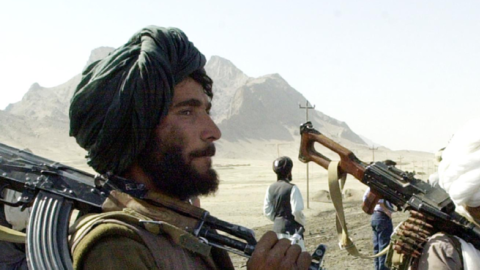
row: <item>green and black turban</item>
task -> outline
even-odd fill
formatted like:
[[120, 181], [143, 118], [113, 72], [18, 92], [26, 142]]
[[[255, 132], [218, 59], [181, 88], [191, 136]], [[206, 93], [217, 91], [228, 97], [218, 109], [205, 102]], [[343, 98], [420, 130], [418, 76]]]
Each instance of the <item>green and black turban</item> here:
[[128, 168], [144, 148], [154, 129], [159, 123], [161, 118], [166, 115], [173, 96], [173, 87], [195, 71], [202, 70], [206, 62], [205, 58], [181, 30], [174, 28], [164, 28], [153, 26], [149, 26], [136, 33], [125, 45], [115, 50], [105, 58], [93, 63], [84, 70], [82, 78], [71, 100], [70, 113], [70, 136], [74, 136], [78, 144], [88, 151], [88, 164], [95, 170], [100, 173], [112, 172], [118, 174]]

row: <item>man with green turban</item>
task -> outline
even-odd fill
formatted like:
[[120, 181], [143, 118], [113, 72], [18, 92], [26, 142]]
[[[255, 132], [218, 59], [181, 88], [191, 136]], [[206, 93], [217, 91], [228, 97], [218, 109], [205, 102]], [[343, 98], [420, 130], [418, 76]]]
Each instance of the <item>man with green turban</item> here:
[[[123, 46], [117, 49], [105, 58], [87, 67], [72, 99], [70, 110], [70, 135], [75, 137], [79, 145], [88, 150], [88, 164], [100, 174], [114, 175], [131, 180], [133, 184], [124, 185], [125, 190], [113, 190], [102, 207], [104, 213], [85, 216], [76, 223], [71, 233], [70, 241], [75, 269], [234, 269], [231, 260], [225, 252], [217, 248], [205, 249], [202, 242], [192, 236], [193, 228], [191, 220], [161, 205], [167, 199], [182, 208], [190, 198], [213, 193], [218, 189], [219, 180], [211, 165], [211, 159], [215, 152], [214, 142], [222, 136], [220, 131], [209, 115], [212, 97], [212, 81], [204, 70], [205, 58], [179, 29], [150, 26], [139, 31]], [[311, 256], [285, 239], [278, 240], [275, 233], [267, 232], [259, 241], [247, 265], [247, 269], [308, 269]], [[140, 197], [131, 196], [126, 190], [144, 187], [147, 193]]]

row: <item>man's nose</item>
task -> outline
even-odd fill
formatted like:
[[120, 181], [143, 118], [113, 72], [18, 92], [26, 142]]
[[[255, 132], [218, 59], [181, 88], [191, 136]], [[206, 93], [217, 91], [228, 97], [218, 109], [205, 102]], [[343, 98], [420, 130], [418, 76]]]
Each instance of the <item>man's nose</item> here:
[[217, 125], [214, 122], [210, 115], [207, 115], [204, 124], [204, 129], [202, 135], [202, 139], [208, 141], [212, 142], [218, 140], [221, 136], [221, 132]]

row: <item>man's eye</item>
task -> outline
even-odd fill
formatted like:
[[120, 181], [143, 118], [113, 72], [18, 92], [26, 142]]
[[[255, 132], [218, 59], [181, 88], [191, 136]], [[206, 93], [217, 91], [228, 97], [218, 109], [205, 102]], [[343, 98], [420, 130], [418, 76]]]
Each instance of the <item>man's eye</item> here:
[[189, 109], [185, 110], [180, 111], [180, 114], [185, 115], [192, 115], [193, 111]]

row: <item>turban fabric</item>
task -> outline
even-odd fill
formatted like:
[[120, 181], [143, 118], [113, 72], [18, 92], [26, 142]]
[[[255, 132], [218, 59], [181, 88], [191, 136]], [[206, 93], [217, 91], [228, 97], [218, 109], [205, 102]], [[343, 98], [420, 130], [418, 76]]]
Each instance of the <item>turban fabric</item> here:
[[161, 119], [166, 115], [173, 96], [173, 87], [195, 71], [203, 69], [206, 62], [205, 58], [181, 30], [174, 28], [164, 28], [153, 26], [149, 26], [136, 33], [126, 44], [112, 52], [104, 59], [94, 62], [84, 70], [81, 81], [77, 87], [71, 101], [70, 110], [70, 136], [74, 136], [78, 144], [88, 151], [88, 164], [99, 173], [111, 172], [117, 174], [128, 168], [145, 147], [148, 140]]
[[466, 125], [456, 132], [442, 154], [442, 160], [439, 165], [438, 172], [440, 186], [448, 193], [457, 206], [465, 206], [476, 207], [480, 206], [480, 119], [475, 119], [469, 121]]

